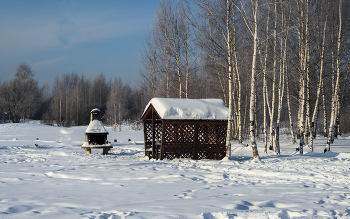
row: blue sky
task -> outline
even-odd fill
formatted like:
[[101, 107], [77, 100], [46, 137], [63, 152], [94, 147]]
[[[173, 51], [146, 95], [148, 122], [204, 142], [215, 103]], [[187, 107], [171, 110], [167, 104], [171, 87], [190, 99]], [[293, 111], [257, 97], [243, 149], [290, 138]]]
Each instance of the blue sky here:
[[30, 64], [41, 84], [47, 82], [51, 85], [56, 77], [64, 73], [76, 72], [79, 74], [84, 73], [85, 76], [93, 78], [101, 72], [105, 74], [107, 78], [121, 77], [124, 82], [129, 82], [133, 85], [137, 85], [139, 58], [139, 52], [142, 46], [143, 40], [148, 28], [151, 27], [156, 15], [156, 11], [159, 0], [122, 0], [106, 1], [44, 0], [38, 1], [0, 0], [0, 81], [7, 80], [14, 78], [17, 66], [22, 62]]

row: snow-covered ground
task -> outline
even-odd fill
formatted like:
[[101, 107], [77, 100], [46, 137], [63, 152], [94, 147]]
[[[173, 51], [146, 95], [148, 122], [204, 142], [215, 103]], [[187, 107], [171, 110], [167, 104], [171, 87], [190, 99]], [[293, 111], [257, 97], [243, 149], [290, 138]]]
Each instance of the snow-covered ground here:
[[93, 149], [89, 156], [80, 148], [84, 141], [84, 133], [86, 126], [68, 128], [47, 126], [36, 124], [10, 124], [0, 124], [0, 218], [207, 218], [350, 218], [350, 137], [342, 137], [335, 140], [330, 152], [322, 153], [326, 142], [324, 138], [317, 139], [314, 153], [308, 152], [307, 147], [303, 156], [295, 152], [296, 145], [292, 145], [290, 137], [281, 137], [281, 155], [277, 156], [270, 152], [264, 155], [262, 142], [257, 142], [261, 160], [253, 160], [251, 147], [245, 147], [232, 142], [232, 159], [219, 161], [205, 160], [198, 161], [190, 160], [149, 160], [144, 157], [143, 148], [143, 131], [131, 131], [124, 128], [122, 132], [114, 132], [111, 127], [107, 127], [109, 141], [117, 140], [110, 155], [101, 155], [102, 149]]

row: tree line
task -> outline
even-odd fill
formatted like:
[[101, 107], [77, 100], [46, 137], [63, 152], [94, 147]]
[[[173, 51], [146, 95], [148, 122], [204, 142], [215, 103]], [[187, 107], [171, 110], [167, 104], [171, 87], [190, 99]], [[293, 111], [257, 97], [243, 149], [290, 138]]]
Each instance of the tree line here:
[[[298, 150], [302, 153], [305, 145], [309, 145], [311, 152], [313, 148], [313, 141], [317, 133], [327, 137], [327, 149], [330, 150], [330, 145], [340, 132], [349, 132], [349, 88], [349, 57], [350, 53], [349, 28], [350, 16], [349, 12], [350, 0], [344, 0], [210, 0], [189, 0], [175, 1], [164, 0], [160, 2], [155, 21], [149, 29], [141, 52], [142, 60], [140, 71], [147, 97], [208, 98], [221, 98], [229, 108], [228, 139], [234, 139], [241, 143], [245, 138], [250, 138], [254, 158], [259, 156], [256, 147], [257, 137], [264, 142], [264, 152], [270, 149], [280, 154], [279, 137], [280, 131], [287, 130], [292, 135], [293, 143], [299, 142]], [[231, 145], [226, 140], [228, 153]]]
[[21, 63], [18, 67], [14, 79], [7, 81], [3, 81], [0, 85], [0, 114], [2, 122], [23, 122], [27, 119], [35, 119], [42, 120], [43, 124], [62, 126], [88, 125], [90, 120], [90, 111], [94, 108], [99, 108], [103, 113], [102, 118], [105, 123], [113, 126], [116, 131], [118, 125], [119, 129], [123, 121], [128, 120], [132, 122], [138, 121], [141, 115], [143, 108], [141, 99], [142, 97], [141, 90], [132, 87], [127, 83], [123, 83], [121, 79], [116, 77], [112, 80], [107, 80], [103, 73], [98, 74], [94, 79], [88, 78], [82, 73], [80, 75], [74, 72], [69, 74], [62, 74], [55, 79], [51, 88], [48, 84], [40, 86], [30, 65], [26, 63]]

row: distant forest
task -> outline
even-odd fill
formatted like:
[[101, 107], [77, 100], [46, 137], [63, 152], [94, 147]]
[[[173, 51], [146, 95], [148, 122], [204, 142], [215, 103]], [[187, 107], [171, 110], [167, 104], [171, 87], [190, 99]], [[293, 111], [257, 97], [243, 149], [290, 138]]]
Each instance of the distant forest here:
[[61, 126], [86, 125], [89, 121], [89, 111], [95, 107], [101, 108], [105, 122], [115, 126], [126, 120], [134, 122], [139, 120], [146, 104], [152, 97], [185, 98], [221, 98], [230, 110], [229, 124], [231, 138], [241, 142], [250, 135], [252, 143], [256, 137], [264, 139], [266, 149], [267, 139], [275, 139], [272, 135], [282, 129], [293, 137], [302, 138], [305, 144], [319, 133], [332, 138], [338, 134], [350, 131], [350, 86], [349, 82], [350, 60], [350, 0], [253, 0], [249, 1], [231, 0], [193, 0], [171, 1], [160, 1], [155, 20], [146, 34], [143, 46], [140, 50], [141, 58], [139, 70], [140, 84], [136, 86], [131, 86], [116, 76], [111, 82], [101, 73], [92, 79], [76, 73], [64, 74], [57, 77], [51, 87], [47, 85], [40, 87], [28, 64], [20, 63], [14, 80], [1, 82], [0, 91], [0, 116], [5, 119], [11, 118], [14, 123], [24, 118], [40, 119], [47, 123]]
[[42, 120], [43, 124], [63, 126], [88, 125], [90, 120], [90, 111], [94, 108], [99, 108], [103, 114], [103, 121], [108, 124], [114, 125], [125, 120], [132, 122], [138, 121], [143, 110], [143, 96], [141, 90], [132, 87], [125, 83], [119, 78], [112, 80], [107, 80], [103, 73], [98, 74], [94, 79], [88, 78], [82, 74], [73, 73], [67, 74], [63, 74], [56, 78], [51, 87], [46, 84], [40, 87], [37, 79], [31, 69], [30, 64], [23, 63], [18, 66], [16, 75], [13, 80], [3, 82], [0, 87], [1, 99], [1, 119], [5, 121], [9, 119], [13, 122], [20, 122], [26, 119]]

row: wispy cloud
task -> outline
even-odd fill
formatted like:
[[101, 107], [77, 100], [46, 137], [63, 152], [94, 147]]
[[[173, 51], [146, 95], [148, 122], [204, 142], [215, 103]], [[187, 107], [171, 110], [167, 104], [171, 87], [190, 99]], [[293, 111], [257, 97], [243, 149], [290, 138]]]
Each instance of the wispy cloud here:
[[54, 65], [60, 64], [66, 60], [66, 56], [60, 56], [62, 57], [58, 57], [50, 59], [44, 60], [34, 63], [31, 64], [32, 67], [34, 71], [44, 71], [49, 69]]
[[23, 23], [19, 20], [8, 21], [5, 27], [5, 34], [0, 34], [0, 47], [9, 54], [17, 55], [19, 53], [24, 53], [33, 52], [44, 49], [57, 48], [69, 49], [76, 44], [92, 41], [102, 40], [136, 33], [144, 30], [146, 23], [135, 18], [114, 18], [111, 14], [107, 14], [96, 13], [92, 15], [83, 13], [71, 16], [63, 15], [48, 18], [44, 20], [39, 20], [36, 18], [27, 18], [33, 20], [28, 22]]
[[145, 23], [138, 21], [140, 20], [132, 19], [114, 20], [110, 18], [105, 18], [99, 15], [92, 16], [82, 17], [71, 19], [65, 19], [58, 22], [57, 35], [59, 41], [65, 48], [69, 48], [77, 44], [92, 41], [102, 40], [112, 38], [133, 34], [144, 30]]

